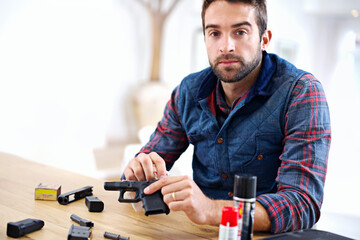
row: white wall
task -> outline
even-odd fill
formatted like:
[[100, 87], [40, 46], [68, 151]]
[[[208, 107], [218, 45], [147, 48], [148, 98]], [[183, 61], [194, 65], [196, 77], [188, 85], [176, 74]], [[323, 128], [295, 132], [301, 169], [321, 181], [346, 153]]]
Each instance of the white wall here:
[[125, 9], [114, 9], [112, 1], [83, 0], [24, 0], [14, 1], [0, 0], [0, 109], [1, 113], [0, 126], [0, 150], [15, 153], [34, 160], [44, 161], [57, 166], [69, 167], [74, 170], [93, 170], [92, 147], [104, 145], [107, 135], [114, 135], [125, 138], [127, 133], [122, 111], [127, 89], [134, 84], [135, 59], [131, 55], [135, 48], [133, 41], [129, 41], [123, 36], [130, 35], [134, 31], [129, 24], [123, 24], [130, 21]]
[[[134, 136], [133, 120], [126, 112], [130, 103], [129, 93], [138, 83], [145, 82], [149, 73], [150, 45], [150, 28], [146, 13], [134, 0], [0, 0], [0, 151], [12, 153], [34, 160], [90, 175], [96, 175], [93, 149], [104, 146], [109, 139], [125, 140]], [[355, 208], [359, 195], [353, 186], [359, 182], [359, 129], [356, 123], [359, 118], [359, 84], [350, 73], [358, 66], [351, 65], [351, 53], [342, 47], [346, 37], [355, 29], [359, 32], [359, 19], [352, 19], [342, 14], [334, 16], [332, 8], [323, 14], [317, 4], [322, 1], [286, 0], [272, 0], [268, 2], [269, 18], [269, 28], [273, 30], [273, 39], [269, 51], [286, 54], [296, 65], [315, 74], [324, 85], [330, 105], [333, 135], [324, 203], [324, 210], [360, 215], [360, 208]], [[196, 34], [201, 26], [200, 14], [201, 0], [182, 0], [166, 23], [162, 57], [162, 81], [172, 87], [178, 84], [182, 78], [190, 72], [199, 70], [208, 65], [201, 34]], [[359, 7], [359, 2], [352, 1], [353, 5], [347, 0], [347, 6]], [[340, 4], [344, 4], [343, 0], [331, 0]]]
[[[127, 112], [131, 109], [130, 93], [139, 83], [147, 81], [150, 69], [150, 26], [146, 10], [134, 1], [104, 0], [0, 0], [0, 109], [1, 113], [0, 126], [0, 151], [14, 153], [27, 158], [91, 175], [96, 174], [93, 153], [94, 148], [104, 146], [108, 140], [133, 140], [136, 136], [133, 116]], [[193, 0], [185, 0], [180, 3], [166, 23], [165, 30], [163, 58], [162, 81], [173, 87], [178, 84], [182, 77], [189, 73], [191, 68], [190, 59], [193, 32], [200, 27], [200, 22], [193, 24], [200, 13], [198, 1], [195, 5]]]
[[358, 156], [360, 156], [359, 140], [360, 130], [357, 123], [360, 116], [360, 79], [354, 79], [355, 69], [360, 67], [354, 64], [355, 33], [360, 33], [360, 18], [353, 18], [350, 13], [352, 8], [360, 10], [360, 1], [344, 0], [319, 1], [311, 0], [307, 1], [299, 0], [275, 0], [268, 1], [269, 21], [269, 28], [273, 30], [273, 39], [271, 44], [270, 51], [277, 52], [281, 50], [278, 44], [294, 46], [296, 50], [292, 60], [297, 66], [314, 74], [323, 84], [327, 97], [330, 109], [332, 128], [332, 140], [328, 163], [328, 169], [323, 206], [323, 211], [336, 212], [360, 216], [360, 208], [356, 207], [360, 193], [354, 187], [360, 180], [359, 172], [360, 168], [360, 162]]

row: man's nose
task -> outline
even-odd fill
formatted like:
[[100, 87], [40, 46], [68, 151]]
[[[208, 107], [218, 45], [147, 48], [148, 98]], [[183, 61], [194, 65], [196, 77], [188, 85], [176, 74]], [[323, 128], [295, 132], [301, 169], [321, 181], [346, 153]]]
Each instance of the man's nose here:
[[227, 37], [224, 37], [222, 42], [221, 43], [220, 49], [219, 47], [220, 52], [225, 54], [227, 53], [231, 53], [235, 51], [235, 44], [234, 39], [233, 39], [229, 36], [225, 36]]

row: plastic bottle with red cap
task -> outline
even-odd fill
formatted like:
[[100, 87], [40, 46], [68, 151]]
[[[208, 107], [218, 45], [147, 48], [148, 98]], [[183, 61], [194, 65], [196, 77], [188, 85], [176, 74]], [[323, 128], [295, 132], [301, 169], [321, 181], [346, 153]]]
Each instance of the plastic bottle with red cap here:
[[234, 207], [223, 207], [222, 211], [222, 215], [221, 222], [219, 226], [219, 240], [236, 240], [238, 235], [238, 209]]

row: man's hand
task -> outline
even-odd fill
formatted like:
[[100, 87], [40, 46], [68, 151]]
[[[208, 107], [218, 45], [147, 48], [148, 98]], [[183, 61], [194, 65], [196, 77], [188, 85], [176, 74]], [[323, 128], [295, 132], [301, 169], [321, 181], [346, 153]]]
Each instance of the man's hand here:
[[141, 181], [146, 181], [153, 180], [155, 179], [154, 170], [153, 164], [154, 164], [157, 171], [157, 174], [159, 179], [165, 176], [166, 176], [166, 168], [164, 159], [161, 158], [157, 153], [153, 152], [149, 153], [151, 154], [140, 153], [137, 157], [132, 159], [129, 163], [124, 170], [124, 175], [126, 179], [126, 180]]
[[197, 224], [219, 225], [222, 209], [226, 204], [221, 204], [222, 201], [213, 200], [204, 195], [203, 193], [193, 180], [187, 176], [177, 176], [171, 177], [164, 177], [148, 186], [144, 191], [145, 194], [151, 194], [161, 189], [164, 198], [164, 202], [169, 206], [170, 210], [175, 211], [184, 211], [190, 220]]

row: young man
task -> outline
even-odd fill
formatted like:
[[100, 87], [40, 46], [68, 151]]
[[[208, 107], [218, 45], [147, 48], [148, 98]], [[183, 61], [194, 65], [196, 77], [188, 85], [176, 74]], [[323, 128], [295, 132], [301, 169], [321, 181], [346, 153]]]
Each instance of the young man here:
[[[265, 0], [204, 0], [202, 16], [205, 42], [211, 68], [187, 76], [174, 91], [167, 105], [162, 119], [150, 140], [124, 170], [124, 175], [127, 180], [154, 180], [153, 163], [161, 179], [149, 186], [144, 193], [150, 194], [161, 189], [165, 201], [172, 211], [184, 211], [191, 220], [198, 224], [219, 225], [222, 206], [232, 206], [232, 193], [235, 174], [248, 173], [257, 176], [257, 196], [254, 227], [254, 231], [270, 231], [276, 233], [311, 227], [319, 219], [327, 166], [327, 159], [330, 143], [330, 127], [329, 112], [326, 100], [321, 84], [310, 74], [296, 68], [287, 61], [265, 51], [271, 41], [272, 33], [267, 28], [267, 17]], [[187, 176], [174, 176], [166, 177], [166, 173], [189, 144], [194, 144], [193, 167], [193, 180]]]

